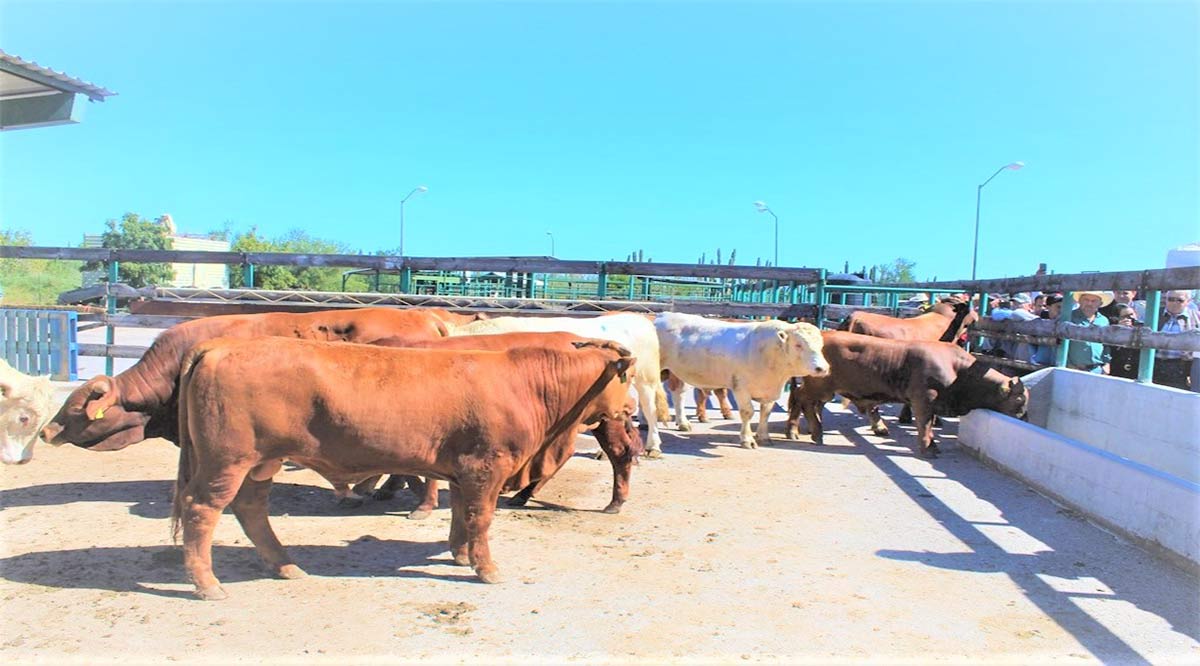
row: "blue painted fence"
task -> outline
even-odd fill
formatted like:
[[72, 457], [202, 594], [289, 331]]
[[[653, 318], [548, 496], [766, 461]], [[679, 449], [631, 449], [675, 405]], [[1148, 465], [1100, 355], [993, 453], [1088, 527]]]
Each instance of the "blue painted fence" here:
[[4, 358], [11, 366], [24, 373], [32, 375], [51, 375], [52, 379], [62, 381], [76, 381], [78, 369], [77, 312], [64, 311], [0, 308], [0, 347]]

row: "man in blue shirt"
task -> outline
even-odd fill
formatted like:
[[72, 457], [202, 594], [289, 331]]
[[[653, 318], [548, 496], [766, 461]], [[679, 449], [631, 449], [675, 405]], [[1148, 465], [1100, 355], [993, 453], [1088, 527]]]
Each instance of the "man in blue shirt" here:
[[[1067, 367], [1097, 374], [1107, 374], [1110, 356], [1103, 343], [1072, 340], [1069, 345], [1067, 359]], [[1098, 312], [1100, 308], [1112, 302], [1113, 298], [1111, 293], [1104, 291], [1079, 291], [1072, 295], [1079, 306], [1071, 313], [1070, 320], [1072, 324], [1086, 326], [1105, 327], [1109, 326], [1109, 320]]]

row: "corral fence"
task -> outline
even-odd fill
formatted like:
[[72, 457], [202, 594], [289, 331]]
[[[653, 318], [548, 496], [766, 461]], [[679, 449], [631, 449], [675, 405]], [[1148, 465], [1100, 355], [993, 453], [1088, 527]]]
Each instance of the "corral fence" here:
[[[78, 314], [78, 330], [104, 326], [107, 334], [105, 344], [75, 344], [71, 354], [106, 357], [106, 372], [112, 375], [112, 358], [139, 358], [145, 347], [116, 345], [114, 330], [119, 327], [165, 328], [196, 317], [233, 313], [312, 310], [354, 307], [432, 307], [499, 314], [586, 316], [612, 312], [679, 312], [736, 318], [775, 317], [810, 321], [830, 328], [855, 309], [906, 317], [920, 314], [916, 307], [906, 307], [903, 296], [965, 293], [979, 296], [980, 321], [971, 328], [972, 336], [1039, 344], [1058, 344], [1056, 365], [1066, 364], [1067, 339], [1141, 349], [1139, 381], [1151, 380], [1155, 349], [1200, 352], [1200, 332], [1173, 334], [1156, 332], [1162, 291], [1200, 288], [1200, 267], [887, 285], [839, 284], [825, 269], [610, 261], [570, 261], [541, 257], [440, 258], [353, 255], [98, 249], [0, 246], [0, 258], [78, 260], [105, 263], [110, 284], [116, 284], [120, 262], [225, 264], [241, 269], [245, 283], [253, 284], [255, 266], [338, 267], [350, 274], [374, 275], [373, 288], [384, 284], [383, 275], [394, 279], [397, 292], [336, 292], [155, 288], [140, 290], [140, 299], [131, 301], [128, 313], [118, 312], [115, 292], [108, 295], [105, 313]], [[1057, 321], [994, 321], [985, 316], [989, 295], [1033, 291], [1062, 293], [1067, 303], [1074, 291], [1136, 289], [1146, 302], [1146, 326], [1097, 328], [1070, 324], [1068, 306]], [[0, 342], [10, 363], [20, 368], [8, 352], [29, 345], [14, 338], [6, 323], [0, 327]], [[1020, 361], [987, 357], [988, 362], [1030, 370], [1040, 366]], [[0, 307], [0, 315], [7, 323], [15, 310]], [[65, 337], [50, 341], [49, 346], [66, 344]]]

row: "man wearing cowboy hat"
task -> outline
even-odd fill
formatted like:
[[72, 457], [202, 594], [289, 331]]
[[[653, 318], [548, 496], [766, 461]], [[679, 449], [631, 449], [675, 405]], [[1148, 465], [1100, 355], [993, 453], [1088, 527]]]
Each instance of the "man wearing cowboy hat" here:
[[[1104, 345], [1100, 343], [1072, 340], [1069, 344], [1067, 362], [1067, 367], [1097, 374], [1107, 374], [1108, 369], [1107, 365], [1111, 357]], [[1098, 312], [1100, 308], [1112, 302], [1113, 298], [1112, 294], [1106, 291], [1077, 291], [1072, 294], [1078, 306], [1071, 314], [1070, 322], [1077, 325], [1086, 326], [1106, 327], [1111, 322]]]

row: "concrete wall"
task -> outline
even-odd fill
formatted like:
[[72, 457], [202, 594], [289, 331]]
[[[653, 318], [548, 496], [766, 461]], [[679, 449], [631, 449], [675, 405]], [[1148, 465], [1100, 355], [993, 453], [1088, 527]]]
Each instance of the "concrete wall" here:
[[980, 409], [961, 419], [959, 442], [1041, 490], [1115, 530], [1147, 544], [1156, 545], [1200, 567], [1200, 436], [1200, 394], [1064, 369], [1046, 369], [1028, 376], [1031, 394], [1029, 423]]

